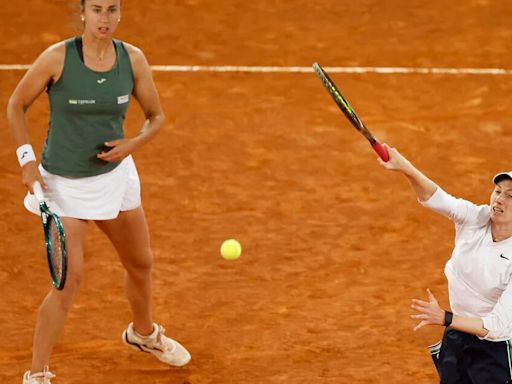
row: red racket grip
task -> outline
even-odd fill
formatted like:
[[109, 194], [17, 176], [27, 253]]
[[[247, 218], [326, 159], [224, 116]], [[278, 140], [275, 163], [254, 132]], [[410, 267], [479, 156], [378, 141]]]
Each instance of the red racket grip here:
[[390, 161], [389, 160], [389, 155], [387, 150], [381, 143], [377, 142], [376, 143], [372, 145], [372, 146], [374, 150], [384, 162]]

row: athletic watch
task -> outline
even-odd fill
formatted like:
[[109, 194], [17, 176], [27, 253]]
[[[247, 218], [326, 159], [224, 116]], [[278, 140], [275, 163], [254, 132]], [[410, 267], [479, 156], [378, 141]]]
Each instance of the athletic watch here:
[[449, 311], [445, 311], [444, 320], [444, 326], [448, 327], [449, 326], [451, 325], [453, 318], [453, 313]]

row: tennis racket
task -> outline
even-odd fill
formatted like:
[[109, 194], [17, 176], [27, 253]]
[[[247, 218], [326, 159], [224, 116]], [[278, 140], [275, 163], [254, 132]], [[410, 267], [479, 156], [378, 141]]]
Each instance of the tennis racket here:
[[43, 191], [39, 182], [35, 182], [33, 186], [34, 193], [39, 203], [40, 213], [44, 232], [47, 257], [51, 279], [54, 286], [57, 290], [62, 290], [65, 286], [67, 270], [67, 260], [66, 241], [64, 229], [59, 216], [51, 211], [46, 204]]
[[337, 105], [352, 124], [369, 142], [372, 147], [382, 160], [386, 162], [389, 160], [389, 155], [385, 147], [380, 143], [377, 140], [371, 133], [360, 119], [354, 110], [338, 89], [334, 83], [323, 69], [318, 63], [314, 63], [313, 68], [327, 90]]

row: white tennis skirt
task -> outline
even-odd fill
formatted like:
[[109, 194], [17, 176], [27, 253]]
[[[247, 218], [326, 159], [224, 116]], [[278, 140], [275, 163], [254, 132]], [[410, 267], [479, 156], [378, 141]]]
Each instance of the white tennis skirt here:
[[[108, 220], [116, 218], [121, 211], [127, 211], [137, 208], [141, 205], [140, 188], [140, 182], [136, 167], [132, 157], [128, 156], [114, 169], [107, 173], [91, 177], [75, 178], [69, 178], [49, 173], [39, 164], [39, 169], [47, 188], [44, 192], [46, 202], [50, 209], [61, 217], [69, 217], [87, 220]], [[24, 202], [25, 208], [35, 214], [39, 215], [39, 204], [34, 195], [27, 193]]]

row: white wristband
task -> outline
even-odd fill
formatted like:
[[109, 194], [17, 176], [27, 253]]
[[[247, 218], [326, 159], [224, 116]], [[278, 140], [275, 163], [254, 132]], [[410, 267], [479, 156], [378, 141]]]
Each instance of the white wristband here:
[[36, 159], [32, 146], [29, 144], [24, 144], [17, 148], [16, 152], [20, 166], [21, 167], [22, 167], [27, 163], [31, 161], [36, 161]]

